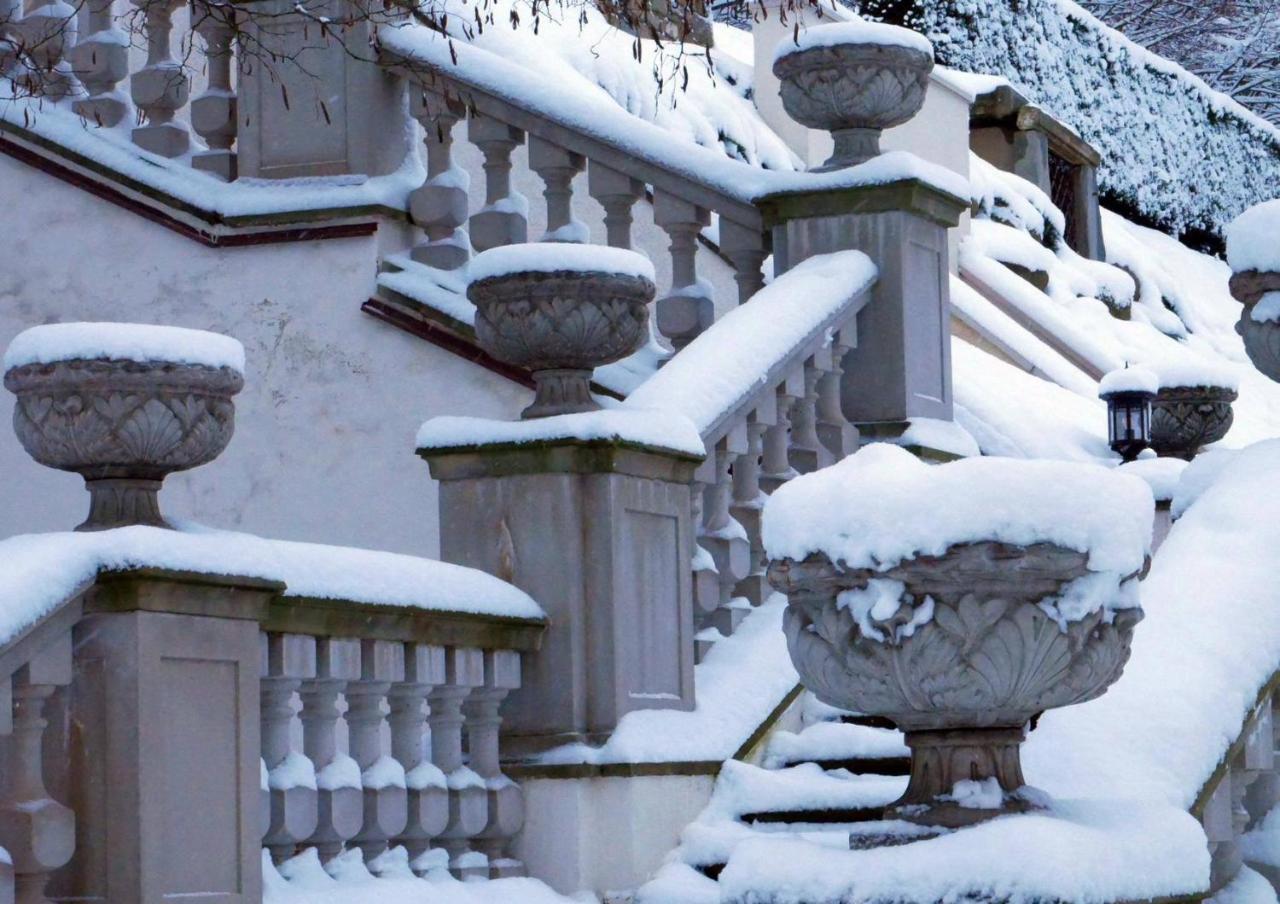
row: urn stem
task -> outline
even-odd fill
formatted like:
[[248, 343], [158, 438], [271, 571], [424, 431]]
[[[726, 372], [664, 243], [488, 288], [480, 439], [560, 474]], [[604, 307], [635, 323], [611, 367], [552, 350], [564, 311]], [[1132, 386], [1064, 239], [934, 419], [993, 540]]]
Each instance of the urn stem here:
[[878, 128], [846, 128], [832, 130], [831, 134], [834, 142], [834, 149], [832, 154], [823, 165], [814, 171], [820, 172], [833, 171], [865, 162], [881, 154], [880, 141], [882, 130]]
[[529, 419], [599, 410], [601, 406], [591, 397], [590, 384], [593, 369], [558, 368], [535, 370], [532, 374], [535, 384], [535, 401], [521, 412], [522, 419]]
[[85, 479], [86, 487], [90, 494], [90, 510], [87, 520], [74, 529], [81, 532], [96, 531], [132, 525], [141, 525], [165, 528], [171, 528], [160, 513], [158, 494], [162, 484], [161, 480], [136, 478]]

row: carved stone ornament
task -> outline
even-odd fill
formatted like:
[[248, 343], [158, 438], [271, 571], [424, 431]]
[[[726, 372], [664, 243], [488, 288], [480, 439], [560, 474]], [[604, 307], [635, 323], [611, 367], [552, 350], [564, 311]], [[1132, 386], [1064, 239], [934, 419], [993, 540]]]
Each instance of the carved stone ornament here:
[[[940, 556], [920, 556], [886, 571], [845, 570], [820, 553], [801, 561], [773, 560], [768, 571], [771, 584], [789, 597], [783, 625], [791, 656], [806, 687], [824, 702], [847, 710], [889, 718], [905, 732], [913, 763], [907, 790], [885, 815], [934, 826], [963, 826], [1005, 813], [1036, 808], [1036, 793], [1025, 788], [1018, 754], [1026, 724], [1043, 711], [1097, 698], [1119, 677], [1128, 658], [1133, 629], [1143, 616], [1139, 608], [1099, 611], [1061, 625], [1038, 603], [1053, 600], [1069, 582], [1086, 575], [1087, 554], [1045, 543], [1025, 547], [983, 542], [953, 546]], [[901, 583], [903, 590], [893, 615], [862, 622], [839, 598], [843, 591], [866, 590], [875, 579]], [[957, 800], [952, 796], [958, 781], [999, 784], [1001, 805]]]
[[773, 71], [780, 81], [780, 95], [787, 113], [802, 125], [831, 132], [835, 145], [833, 154], [816, 172], [835, 170], [864, 162], [880, 154], [880, 131], [908, 122], [922, 108], [933, 63], [931, 55], [915, 48], [894, 45], [850, 43], [806, 48], [782, 56], [773, 63]]
[[600, 408], [590, 395], [590, 379], [594, 368], [620, 359], [634, 352], [648, 335], [648, 305], [655, 293], [654, 283], [643, 277], [612, 272], [575, 270], [547, 272], [525, 271], [487, 277], [470, 283], [467, 297], [477, 306], [476, 333], [481, 348], [503, 362], [531, 369], [536, 386], [536, 400], [521, 413], [525, 419], [594, 410]]
[[1271, 379], [1280, 381], [1280, 322], [1269, 319], [1261, 321], [1253, 319], [1252, 314], [1255, 306], [1267, 293], [1280, 292], [1280, 272], [1251, 270], [1234, 274], [1230, 281], [1232, 294], [1245, 306], [1236, 328], [1243, 339], [1246, 351], [1255, 367]]
[[1239, 396], [1235, 390], [1225, 387], [1167, 387], [1161, 389], [1152, 403], [1151, 446], [1159, 456], [1192, 459], [1201, 447], [1220, 440], [1226, 435], [1233, 422], [1232, 402]]
[[4, 375], [4, 385], [17, 396], [13, 422], [16, 434], [26, 451], [42, 465], [81, 474], [91, 495], [90, 516], [77, 530], [98, 530], [135, 524], [168, 527], [159, 510], [158, 491], [166, 475], [210, 462], [227, 447], [234, 430], [234, 396], [243, 386], [243, 376], [233, 369], [173, 363], [75, 359], [49, 364], [30, 364], [11, 369]]

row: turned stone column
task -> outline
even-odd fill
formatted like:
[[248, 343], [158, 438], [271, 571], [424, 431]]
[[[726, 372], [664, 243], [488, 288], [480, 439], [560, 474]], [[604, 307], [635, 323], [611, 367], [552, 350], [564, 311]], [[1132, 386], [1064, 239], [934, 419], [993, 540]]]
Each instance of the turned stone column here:
[[349, 683], [361, 677], [359, 640], [322, 638], [318, 641], [316, 677], [305, 680], [300, 691], [304, 751], [317, 771], [318, 826], [305, 844], [316, 848], [322, 861], [327, 862], [342, 853], [346, 842], [359, 832], [363, 824], [363, 795], [358, 766], [337, 750], [336, 729], [339, 717], [338, 699]]
[[16, 674], [11, 686], [12, 706], [12, 728], [6, 772], [0, 796], [0, 848], [7, 850], [11, 858], [16, 904], [44, 904], [46, 889], [51, 873], [71, 860], [76, 844], [76, 816], [70, 808], [52, 799], [46, 788], [44, 769], [45, 734], [48, 724], [45, 715], [46, 703], [60, 687], [64, 688], [72, 681], [72, 654], [71, 637], [69, 633], [42, 651]]
[[269, 849], [274, 863], [279, 864], [293, 856], [296, 846], [316, 832], [318, 815], [314, 765], [300, 752], [292, 749], [291, 726], [294, 713], [291, 696], [301, 688], [303, 680], [315, 679], [316, 673], [316, 640], [310, 637], [272, 633], [262, 635], [263, 661], [261, 684], [261, 710], [262, 758], [268, 771], [269, 825], [262, 844]]
[[879, 269], [870, 300], [856, 317], [857, 347], [847, 352], [842, 363], [844, 416], [865, 435], [893, 438], [904, 432], [911, 416], [952, 420], [949, 278], [947, 230], [957, 225], [968, 201], [909, 177], [889, 184], [832, 192], [797, 193], [773, 196], [761, 202], [767, 222], [772, 224], [775, 272], [780, 275], [812, 255], [852, 249], [865, 252]]
[[231, 83], [235, 13], [229, 8], [214, 8], [195, 5], [191, 14], [197, 18], [197, 30], [204, 41], [208, 75], [208, 88], [191, 103], [190, 115], [193, 129], [206, 141], [208, 149], [193, 154], [191, 167], [212, 174], [225, 181], [234, 181], [238, 174], [236, 153], [232, 150], [237, 130], [237, 98]]
[[699, 233], [709, 224], [709, 211], [682, 200], [666, 192], [657, 191], [654, 200], [654, 221], [669, 235], [672, 272], [672, 282], [669, 292], [658, 300], [656, 307], [657, 325], [660, 332], [669, 339], [676, 350], [685, 347], [714, 322], [714, 303], [710, 284], [698, 277], [696, 259]]
[[445, 775], [448, 788], [449, 816], [445, 827], [438, 836], [449, 855], [449, 870], [458, 878], [487, 878], [488, 868], [484, 855], [472, 851], [471, 840], [485, 828], [488, 820], [486, 788], [482, 779], [464, 764], [462, 740], [465, 720], [461, 709], [469, 694], [484, 683], [484, 664], [482, 650], [451, 648], [446, 652], [444, 681], [433, 688], [429, 696], [432, 761]]
[[586, 161], [583, 156], [566, 150], [542, 138], [531, 136], [529, 140], [529, 167], [543, 180], [547, 222], [546, 231], [539, 241], [582, 243], [589, 241], [589, 230], [585, 223], [574, 218], [572, 208], [572, 181], [585, 167]]
[[174, 120], [175, 113], [186, 104], [189, 92], [189, 79], [181, 63], [173, 58], [171, 46], [172, 16], [181, 0], [133, 0], [143, 11], [147, 44], [147, 60], [144, 68], [134, 73], [131, 79], [132, 98], [142, 117], [142, 122], [132, 130], [133, 142], [143, 149], [164, 157], [177, 157], [187, 152], [190, 141], [186, 125]]
[[367, 639], [361, 641], [361, 672], [359, 680], [350, 682], [346, 689], [347, 710], [346, 719], [349, 730], [349, 750], [361, 770], [363, 790], [363, 825], [353, 839], [363, 852], [366, 864], [387, 850], [389, 840], [403, 832], [407, 823], [407, 795], [403, 765], [382, 753], [383, 703], [393, 682], [404, 681], [404, 644]]
[[440, 518], [452, 528], [442, 536], [442, 558], [504, 577], [539, 600], [553, 625], [539, 651], [525, 656], [522, 686], [513, 691], [502, 737], [509, 758], [571, 741], [597, 742], [608, 736], [624, 713], [640, 708], [693, 708], [693, 615], [689, 553], [694, 547], [690, 484], [699, 459], [684, 453], [639, 447], [622, 441], [583, 441], [567, 439], [468, 448], [420, 448], [440, 486]]
[[644, 186], [638, 180], [594, 161], [588, 162], [588, 192], [603, 208], [608, 246], [628, 249], [632, 247], [633, 206], [643, 194]]
[[499, 762], [499, 732], [502, 722], [498, 709], [510, 691], [520, 686], [520, 656], [516, 651], [493, 650], [484, 652], [484, 684], [472, 691], [464, 708], [471, 769], [483, 780], [487, 795], [487, 823], [474, 840], [474, 846], [488, 858], [489, 878], [510, 878], [524, 875], [523, 864], [510, 856], [510, 844], [523, 825], [524, 817], [523, 794], [519, 786], [502, 773]]
[[82, 764], [70, 777], [79, 829], [77, 855], [58, 890], [57, 898], [167, 904], [198, 892], [228, 904], [254, 904], [262, 899], [261, 754], [259, 710], [261, 655], [259, 623], [284, 585], [250, 578], [207, 576], [142, 569], [101, 575], [85, 601], [86, 618], [76, 627], [76, 672], [72, 688], [73, 761]]
[[445, 652], [443, 647], [411, 643], [405, 645], [405, 681], [392, 684], [388, 694], [392, 754], [406, 771], [408, 814], [404, 831], [396, 840], [409, 854], [411, 868], [421, 875], [429, 866], [419, 858], [429, 850], [430, 842], [445, 829], [449, 818], [449, 797], [445, 774], [431, 760], [424, 746], [427, 721], [427, 698], [433, 688], [446, 681]]
[[116, 26], [113, 7], [114, 0], [89, 0], [86, 26], [68, 56], [72, 68], [84, 84], [88, 96], [76, 100], [72, 105], [75, 112], [91, 123], [101, 126], [113, 126], [120, 122], [128, 110], [128, 102], [117, 86], [128, 76], [129, 37]]
[[435, 94], [415, 90], [411, 96], [411, 112], [422, 127], [427, 158], [426, 181], [409, 195], [410, 218], [425, 232], [425, 240], [416, 244], [410, 252], [414, 261], [443, 270], [455, 270], [465, 265], [471, 256], [471, 242], [463, 227], [467, 221], [470, 174], [453, 159], [453, 129], [466, 114], [462, 105]]
[[482, 152], [485, 177], [485, 206], [471, 217], [469, 230], [473, 246], [480, 251], [511, 244], [519, 244], [527, 241], [527, 199], [511, 187], [512, 152], [526, 140], [523, 132], [493, 119], [480, 115], [473, 115], [468, 122], [468, 137]]

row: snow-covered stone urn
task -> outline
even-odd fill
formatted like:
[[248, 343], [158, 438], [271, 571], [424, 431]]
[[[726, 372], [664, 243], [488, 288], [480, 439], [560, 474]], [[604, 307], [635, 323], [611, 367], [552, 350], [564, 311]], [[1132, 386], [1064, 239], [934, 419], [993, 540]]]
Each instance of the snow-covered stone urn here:
[[91, 495], [90, 516], [77, 530], [98, 530], [129, 525], [168, 526], [160, 512], [157, 494], [166, 475], [210, 462], [225, 449], [234, 432], [234, 396], [243, 386], [244, 352], [239, 342], [226, 336], [181, 328], [109, 323], [71, 323], [34, 327], [16, 337], [4, 357], [4, 385], [18, 397], [12, 423], [26, 452], [43, 465], [81, 474]]
[[476, 306], [475, 330], [480, 347], [501, 361], [532, 370], [536, 391], [535, 401], [521, 413], [527, 419], [599, 409], [590, 392], [590, 380], [594, 368], [623, 358], [637, 349], [648, 336], [648, 305], [655, 293], [653, 267], [646, 257], [630, 251], [602, 246], [559, 243], [531, 243], [499, 247], [482, 253], [471, 262], [468, 297]]
[[929, 467], [895, 445], [873, 444], [835, 466], [798, 478], [776, 492], [766, 507], [764, 533], [771, 585], [789, 597], [784, 626], [791, 655], [805, 685], [822, 701], [846, 710], [889, 718], [903, 730], [913, 758], [908, 788], [886, 815], [929, 825], [955, 827], [1038, 807], [1044, 796], [1025, 787], [1019, 755], [1027, 724], [1045, 710], [1099, 697], [1120, 675], [1127, 660], [1134, 627], [1142, 617], [1135, 591], [1150, 545], [1153, 504], [1149, 486], [1135, 478], [1093, 465], [982, 458]]
[[808, 27], [777, 47], [772, 71], [780, 81], [780, 95], [788, 115], [804, 126], [831, 132], [834, 142], [834, 153], [817, 171], [836, 170], [863, 162], [880, 154], [879, 138], [882, 130], [905, 123], [917, 114], [923, 105], [934, 60], [932, 44], [921, 34], [901, 27], [871, 22], [841, 22]]
[[1150, 447], [1160, 456], [1191, 460], [1202, 447], [1225, 437], [1234, 420], [1232, 404], [1238, 396], [1236, 376], [1219, 366], [1185, 356], [1176, 360], [1171, 360], [1149, 365], [1158, 377], [1158, 391], [1152, 402]]
[[1246, 351], [1256, 367], [1273, 380], [1280, 380], [1280, 198], [1251, 208], [1235, 220], [1227, 230], [1228, 260], [1234, 272], [1230, 282], [1231, 292], [1244, 307], [1236, 327], [1243, 340]]

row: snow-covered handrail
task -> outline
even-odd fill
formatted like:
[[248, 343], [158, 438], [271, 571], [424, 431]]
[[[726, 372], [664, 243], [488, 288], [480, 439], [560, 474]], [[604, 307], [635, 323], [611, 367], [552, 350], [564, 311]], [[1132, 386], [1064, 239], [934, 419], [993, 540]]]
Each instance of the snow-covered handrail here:
[[693, 555], [694, 595], [700, 626], [700, 651], [722, 635], [729, 634], [751, 605], [759, 605], [769, 593], [764, 577], [761, 514], [766, 495], [794, 475], [836, 462], [857, 449], [857, 433], [842, 412], [842, 362], [846, 352], [856, 344], [856, 316], [867, 302], [878, 271], [862, 252], [846, 251], [812, 257], [781, 276], [743, 305], [723, 316], [630, 395], [621, 407], [633, 411], [658, 410], [683, 417], [696, 426], [708, 454], [696, 477], [693, 520], [698, 529]]

